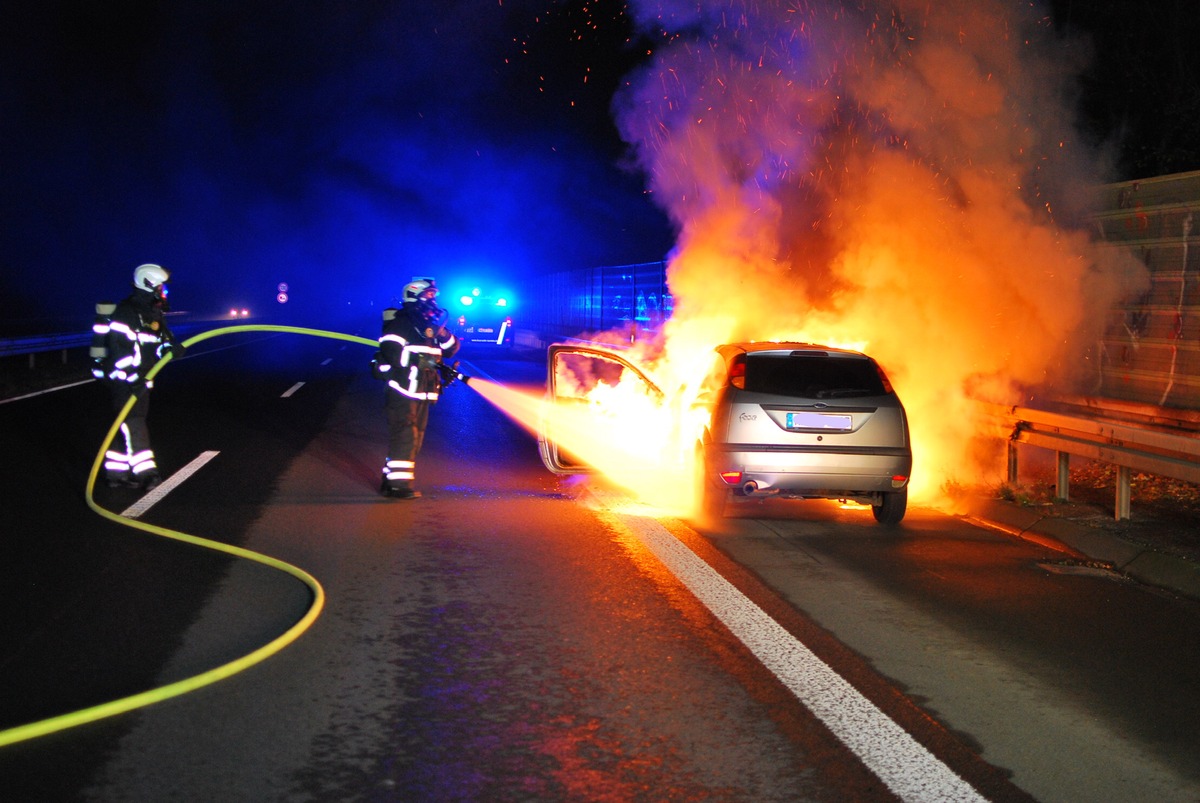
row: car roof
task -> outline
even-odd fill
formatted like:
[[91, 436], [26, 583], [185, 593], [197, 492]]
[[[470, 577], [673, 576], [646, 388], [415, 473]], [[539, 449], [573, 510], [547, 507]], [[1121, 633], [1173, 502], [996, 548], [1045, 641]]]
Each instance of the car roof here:
[[867, 358], [861, 352], [818, 344], [794, 341], [747, 341], [735, 343], [723, 344], [716, 349], [721, 355], [727, 359], [738, 353], [789, 352], [804, 352], [814, 354], [820, 354]]

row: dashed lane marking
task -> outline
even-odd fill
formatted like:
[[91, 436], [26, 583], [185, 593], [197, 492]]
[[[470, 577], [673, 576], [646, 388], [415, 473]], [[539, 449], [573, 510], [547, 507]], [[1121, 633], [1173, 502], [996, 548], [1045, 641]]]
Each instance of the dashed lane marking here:
[[178, 486], [212, 459], [218, 455], [220, 451], [206, 451], [200, 455], [125, 510], [121, 515], [128, 518], [136, 519], [145, 513], [172, 490]]

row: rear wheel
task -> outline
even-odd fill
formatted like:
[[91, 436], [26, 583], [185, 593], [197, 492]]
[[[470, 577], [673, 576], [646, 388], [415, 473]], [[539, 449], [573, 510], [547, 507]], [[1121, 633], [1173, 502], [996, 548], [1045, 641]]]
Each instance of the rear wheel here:
[[892, 526], [899, 524], [904, 517], [906, 512], [908, 491], [907, 486], [898, 492], [883, 493], [881, 505], [872, 506], [872, 512], [876, 521], [883, 525]]

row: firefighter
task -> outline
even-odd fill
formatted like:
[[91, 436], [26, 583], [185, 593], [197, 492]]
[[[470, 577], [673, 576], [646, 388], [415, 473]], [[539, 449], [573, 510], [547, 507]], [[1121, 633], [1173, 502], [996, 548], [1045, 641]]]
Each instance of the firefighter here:
[[110, 487], [126, 486], [149, 490], [157, 486], [161, 480], [149, 436], [147, 418], [152, 381], [145, 376], [168, 350], [180, 357], [183, 349], [167, 325], [164, 314], [168, 307], [168, 271], [157, 264], [142, 264], [133, 273], [133, 292], [116, 306], [106, 319], [98, 319], [93, 332], [103, 344], [92, 372], [109, 386], [114, 411], [119, 413], [132, 394], [138, 396], [109, 447], [104, 465], [106, 479]]
[[388, 452], [382, 472], [381, 494], [400, 499], [416, 499], [422, 494], [414, 488], [416, 460], [422, 446], [431, 405], [437, 401], [442, 385], [442, 364], [458, 351], [459, 342], [444, 325], [446, 314], [436, 303], [437, 291], [433, 279], [415, 279], [404, 287], [402, 308], [386, 311], [374, 375], [387, 382], [386, 405], [389, 435]]

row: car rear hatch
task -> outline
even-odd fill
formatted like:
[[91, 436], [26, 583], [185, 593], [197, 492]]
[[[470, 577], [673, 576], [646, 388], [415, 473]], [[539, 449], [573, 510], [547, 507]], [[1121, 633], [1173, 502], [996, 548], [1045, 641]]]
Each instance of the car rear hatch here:
[[808, 447], [831, 451], [865, 449], [900, 449], [908, 447], [903, 408], [874, 361], [862, 355], [831, 351], [789, 351], [754, 352], [738, 357], [726, 391], [727, 420], [720, 422], [719, 439], [730, 445], [760, 446], [766, 448]]

